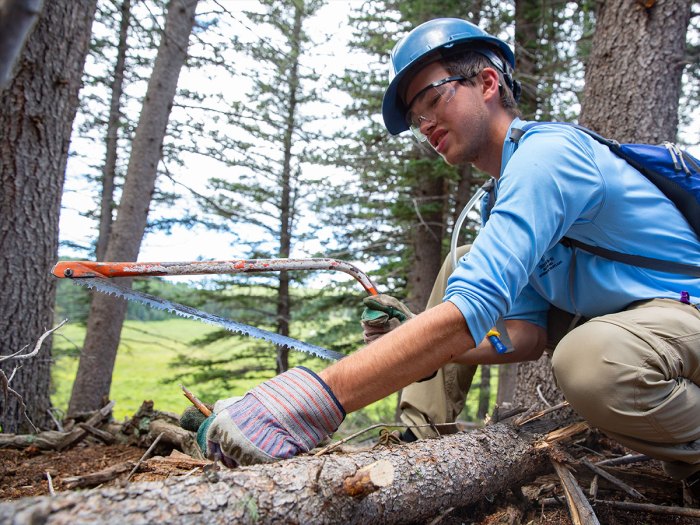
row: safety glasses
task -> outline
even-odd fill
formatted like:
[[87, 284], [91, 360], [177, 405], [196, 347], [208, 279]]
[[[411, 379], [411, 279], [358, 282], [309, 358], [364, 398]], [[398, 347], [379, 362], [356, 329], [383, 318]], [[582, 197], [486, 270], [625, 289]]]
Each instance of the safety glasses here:
[[436, 120], [436, 113], [440, 103], [448, 103], [454, 98], [456, 91], [456, 86], [454, 82], [464, 81], [469, 77], [459, 76], [451, 76], [449, 77], [435, 81], [419, 91], [413, 98], [408, 105], [408, 110], [406, 116], [406, 120], [413, 134], [419, 142], [425, 142], [428, 138], [420, 130], [422, 124], [427, 123], [434, 124]]

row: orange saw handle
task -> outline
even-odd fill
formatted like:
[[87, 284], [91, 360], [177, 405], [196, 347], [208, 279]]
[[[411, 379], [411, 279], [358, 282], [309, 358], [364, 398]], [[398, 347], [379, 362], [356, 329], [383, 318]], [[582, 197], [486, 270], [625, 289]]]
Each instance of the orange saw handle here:
[[350, 275], [357, 280], [370, 295], [378, 295], [375, 284], [362, 270], [347, 262], [329, 258], [308, 258], [304, 259], [241, 259], [225, 261], [163, 262], [112, 262], [66, 261], [58, 262], [51, 272], [56, 277], [73, 279], [102, 277], [171, 276], [217, 274], [258, 273], [300, 270], [317, 270], [340, 271]]

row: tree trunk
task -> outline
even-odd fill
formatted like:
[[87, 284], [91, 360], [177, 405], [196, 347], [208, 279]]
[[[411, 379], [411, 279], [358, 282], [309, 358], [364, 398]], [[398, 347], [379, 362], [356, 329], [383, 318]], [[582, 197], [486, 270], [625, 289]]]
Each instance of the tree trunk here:
[[480, 375], [479, 396], [477, 412], [476, 416], [478, 420], [483, 420], [488, 412], [490, 400], [491, 388], [490, 390], [491, 370], [491, 365], [479, 365]]
[[[109, 239], [106, 255], [107, 261], [136, 261], [145, 230], [151, 198], [154, 190], [161, 150], [181, 68], [185, 62], [189, 37], [193, 26], [197, 0], [172, 0], [168, 7], [163, 35], [145, 97], [141, 114], [134, 138], [124, 187], [117, 217]], [[85, 341], [82, 352], [69, 406], [69, 414], [95, 410], [104, 404], [103, 400], [109, 393], [121, 328], [126, 314], [126, 302], [122, 299], [100, 294], [95, 296], [91, 304]]]
[[[295, 4], [294, 23], [290, 37], [291, 50], [289, 54], [290, 64], [289, 86], [283, 143], [283, 161], [281, 183], [280, 210], [281, 214], [280, 231], [280, 258], [290, 258], [293, 232], [293, 221], [295, 206], [293, 195], [292, 182], [296, 177], [293, 176], [292, 157], [293, 136], [296, 129], [297, 96], [300, 89], [300, 84], [298, 71], [301, 48], [303, 13], [303, 5]], [[277, 332], [288, 337], [291, 311], [289, 288], [289, 272], [280, 272], [277, 305]], [[276, 372], [280, 374], [289, 368], [288, 359], [289, 349], [285, 346], [278, 346]]]
[[522, 89], [521, 97], [519, 101], [519, 107], [525, 119], [535, 119], [538, 109], [538, 87], [541, 80], [539, 76], [539, 53], [540, 47], [538, 30], [542, 14], [542, 0], [515, 0], [515, 40], [516, 74], [521, 83]]
[[14, 66], [21, 53], [26, 40], [38, 19], [43, 7], [43, 0], [5, 0], [0, 5], [0, 89], [4, 89], [11, 79]]
[[620, 142], [643, 142], [658, 143], [675, 140], [678, 123], [678, 105], [686, 45], [686, 34], [691, 12], [692, 0], [672, 0], [652, 2], [653, 6], [647, 10], [639, 0], [620, 0], [616, 2], [602, 2], [597, 17], [593, 46], [585, 74], [585, 86], [580, 123]]
[[443, 221], [446, 216], [444, 210], [446, 181], [443, 176], [437, 175], [434, 170], [426, 169], [424, 173], [417, 174], [412, 197], [417, 219], [413, 223], [412, 239], [413, 257], [408, 274], [408, 303], [413, 311], [422, 312], [425, 308], [431, 293], [433, 284], [441, 267], [443, 259], [442, 250], [442, 238], [445, 231]]
[[[160, 483], [135, 483], [124, 489], [106, 489], [0, 503], [0, 520], [10, 520], [44, 522], [50, 518], [52, 523], [203, 523], [426, 523], [451, 507], [463, 507], [487, 498], [491, 498], [511, 487], [517, 487], [550, 467], [545, 447], [536, 447], [538, 435], [504, 424], [497, 424], [473, 432], [456, 434], [400, 446], [358, 453], [296, 458], [286, 461], [231, 470], [210, 470], [207, 476], [176, 478]], [[373, 464], [382, 466], [382, 478], [368, 476], [374, 483], [358, 481], [357, 472]]]
[[[9, 354], [27, 345], [33, 346], [41, 335], [52, 326], [55, 283], [49, 273], [57, 258], [59, 214], [71, 129], [78, 105], [78, 95], [96, 4], [95, 0], [73, 1], [55, 0], [46, 4], [19, 60], [15, 78], [0, 95], [0, 285], [4, 293], [0, 306], [0, 347], [3, 354]], [[39, 427], [47, 427], [51, 421], [48, 415], [51, 352], [50, 341], [46, 341], [39, 354], [17, 370], [11, 385], [24, 399], [30, 419]], [[4, 432], [24, 431], [26, 420], [15, 397], [8, 400], [0, 393], [0, 423]], [[11, 359], [2, 366], [9, 376], [14, 367]]]
[[112, 223], [112, 215], [114, 204], [114, 191], [118, 153], [118, 139], [121, 115], [121, 97], [123, 90], [127, 45], [127, 41], [131, 12], [131, 0], [123, 0], [121, 6], [121, 16], [117, 57], [114, 74], [111, 85], [111, 95], [106, 138], [105, 142], [106, 146], [105, 161], [102, 172], [102, 189], [100, 209], [99, 232], [95, 253], [97, 261], [102, 261], [106, 255], [108, 239], [110, 234]]

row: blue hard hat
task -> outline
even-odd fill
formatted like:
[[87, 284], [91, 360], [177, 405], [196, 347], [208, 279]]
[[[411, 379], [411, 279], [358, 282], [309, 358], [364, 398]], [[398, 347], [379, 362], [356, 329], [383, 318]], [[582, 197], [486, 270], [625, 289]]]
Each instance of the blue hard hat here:
[[[465, 20], [453, 18], [441, 18], [428, 21], [416, 27], [396, 44], [390, 55], [393, 76], [383, 98], [382, 109], [385, 126], [391, 134], [395, 135], [409, 129], [405, 116], [407, 109], [398, 91], [399, 86], [407, 75], [425, 65], [464, 46], [483, 53], [505, 74], [509, 76], [515, 64], [514, 54], [505, 42], [488, 34], [477, 26]], [[491, 49], [497, 48], [509, 64], [503, 64], [501, 60]]]

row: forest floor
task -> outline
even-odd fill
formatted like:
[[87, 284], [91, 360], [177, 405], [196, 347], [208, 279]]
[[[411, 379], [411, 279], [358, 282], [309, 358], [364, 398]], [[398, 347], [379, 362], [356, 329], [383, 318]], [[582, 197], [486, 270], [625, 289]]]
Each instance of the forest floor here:
[[[119, 475], [101, 484], [102, 487], [122, 485], [146, 450], [134, 445], [105, 445], [88, 438], [70, 449], [60, 452], [28, 447], [22, 450], [12, 449], [0, 449], [0, 499], [5, 500], [44, 495], [69, 489], [74, 486], [77, 478], [123, 464]], [[580, 463], [575, 467], [574, 475], [587, 497], [593, 484], [596, 488], [596, 500], [617, 501], [650, 504], [656, 507], [654, 514], [643, 510], [622, 509], [598, 502], [592, 505], [599, 522], [604, 525], [676, 524], [681, 525], [700, 524], [700, 518], [680, 515], [677, 509], [684, 506], [681, 483], [673, 481], [664, 475], [658, 462], [647, 460], [607, 467], [606, 471], [631, 488], [625, 489], [602, 478], [594, 476], [593, 472]], [[556, 474], [552, 471], [515, 490], [469, 507], [449, 510], [427, 523], [454, 525], [458, 524], [489, 525], [499, 524], [564, 525], [573, 523], [565, 502], [566, 498]], [[129, 483], [161, 480], [178, 476], [196, 475], [207, 461], [193, 459], [166, 447], [152, 451], [163, 456], [155, 456], [141, 462], [129, 479]], [[585, 457], [592, 462], [598, 462], [606, 458], [620, 457], [630, 453], [596, 433], [590, 433], [586, 441], [567, 446], [566, 453], [580, 461]], [[637, 497], [629, 495], [635, 490], [641, 494]], [[668, 513], [659, 515], [666, 508]]]

